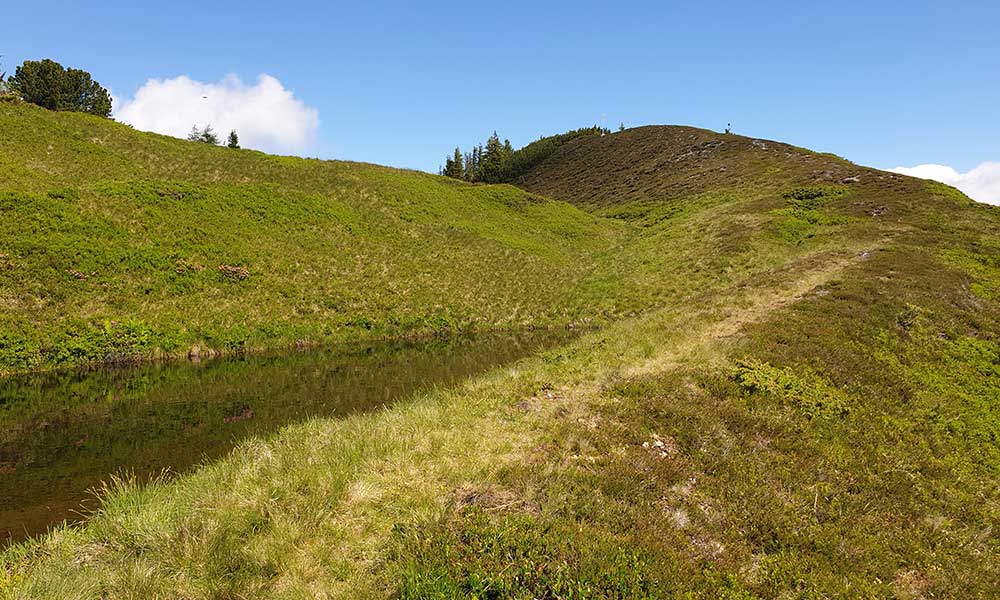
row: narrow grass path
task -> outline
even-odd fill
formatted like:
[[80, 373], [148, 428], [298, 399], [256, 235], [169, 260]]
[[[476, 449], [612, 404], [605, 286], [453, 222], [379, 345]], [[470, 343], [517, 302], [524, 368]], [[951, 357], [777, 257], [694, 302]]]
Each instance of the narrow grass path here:
[[[821, 252], [803, 257], [766, 276], [771, 279], [755, 285], [752, 280], [740, 283], [727, 293], [711, 295], [702, 305], [702, 311], [709, 311], [713, 313], [700, 330], [688, 331], [684, 339], [679, 341], [677, 346], [666, 348], [659, 354], [630, 368], [628, 374], [634, 376], [646, 375], [663, 371], [694, 358], [707, 364], [720, 361], [727, 340], [737, 335], [742, 328], [749, 324], [761, 321], [773, 313], [798, 301], [824, 284], [836, 278], [843, 270], [864, 261], [871, 253], [892, 243], [892, 237], [886, 236], [874, 244], [859, 242], [836, 251]], [[760, 279], [762, 275], [755, 275], [755, 279]]]

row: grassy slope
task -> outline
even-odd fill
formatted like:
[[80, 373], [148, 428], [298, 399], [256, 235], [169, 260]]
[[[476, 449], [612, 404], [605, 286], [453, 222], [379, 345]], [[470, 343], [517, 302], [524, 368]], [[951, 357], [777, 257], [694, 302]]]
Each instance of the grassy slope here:
[[272, 438], [245, 443], [228, 458], [172, 483], [109, 490], [104, 509], [84, 528], [62, 530], [3, 554], [6, 589], [26, 597], [442, 597], [664, 597], [989, 596], [1000, 584], [998, 468], [1000, 364], [1000, 217], [995, 209], [975, 204], [948, 187], [873, 171], [793, 147], [679, 128], [644, 128], [569, 143], [522, 181], [527, 188], [579, 203], [625, 227], [625, 238], [600, 259], [618, 268], [590, 275], [587, 288], [605, 310], [647, 309], [556, 350], [383, 413], [293, 425]]
[[[619, 242], [627, 231], [564, 204], [544, 200], [508, 186], [471, 186], [424, 174], [369, 165], [287, 158], [199, 145], [135, 131], [104, 119], [0, 103], [0, 219], [0, 372], [165, 354], [186, 354], [192, 346], [221, 351], [372, 335], [397, 335], [438, 330], [560, 324], [596, 316], [586, 283], [597, 257]], [[247, 268], [249, 275], [244, 281], [220, 271], [220, 265]]]

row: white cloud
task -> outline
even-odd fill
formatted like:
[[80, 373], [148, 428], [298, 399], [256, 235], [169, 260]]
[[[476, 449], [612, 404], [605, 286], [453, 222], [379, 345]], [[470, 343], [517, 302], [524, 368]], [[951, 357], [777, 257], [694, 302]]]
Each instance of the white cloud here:
[[1000, 162], [984, 162], [968, 172], [960, 173], [950, 166], [934, 164], [925, 164], [912, 167], [897, 167], [889, 170], [898, 173], [926, 179], [935, 180], [957, 188], [976, 201], [992, 204], [1000, 205]]
[[298, 99], [275, 78], [266, 74], [260, 74], [255, 85], [247, 85], [234, 75], [229, 75], [217, 83], [204, 83], [182, 76], [171, 79], [150, 79], [116, 109], [114, 115], [117, 120], [130, 124], [137, 129], [184, 138], [194, 126], [203, 127], [209, 124], [223, 140], [230, 130], [237, 130], [241, 146], [279, 153], [303, 153], [310, 147], [319, 123], [318, 112]]

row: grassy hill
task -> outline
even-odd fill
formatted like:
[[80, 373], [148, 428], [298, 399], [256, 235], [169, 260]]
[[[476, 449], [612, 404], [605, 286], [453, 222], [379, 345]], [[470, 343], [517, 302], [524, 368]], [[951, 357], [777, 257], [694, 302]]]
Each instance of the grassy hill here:
[[[569, 140], [529, 169], [512, 187], [470, 185], [372, 166], [278, 158], [192, 145], [81, 117], [5, 107], [0, 125], [21, 124], [17, 139], [0, 141], [5, 168], [12, 172], [3, 211], [35, 226], [3, 233], [39, 251], [37, 279], [4, 276], [5, 302], [27, 315], [49, 310], [24, 335], [57, 340], [68, 319], [135, 318], [155, 331], [187, 331], [186, 343], [212, 343], [206, 331], [229, 315], [248, 316], [258, 343], [287, 341], [358, 329], [337, 311], [292, 318], [301, 295], [320, 303], [338, 289], [322, 266], [356, 264], [359, 302], [337, 304], [390, 330], [426, 327], [428, 315], [487, 326], [602, 318], [606, 325], [560, 348], [379, 413], [308, 421], [241, 445], [230, 456], [179, 479], [141, 486], [124, 481], [106, 490], [103, 509], [82, 528], [66, 528], [3, 553], [0, 587], [14, 597], [408, 597], [547, 598], [990, 597], [1000, 585], [1000, 339], [1000, 214], [946, 186], [886, 173], [784, 144], [679, 127], [651, 127]], [[336, 262], [353, 245], [324, 245], [343, 216], [314, 217], [325, 210], [357, 217], [367, 260]], [[161, 247], [190, 234], [190, 244], [133, 272], [117, 265]], [[207, 265], [182, 294], [169, 294], [178, 259]], [[58, 279], [69, 268], [84, 272], [114, 269], [117, 278], [78, 298], [74, 291], [100, 277]], [[118, 237], [79, 234], [81, 214], [122, 228]], [[215, 263], [248, 266], [251, 275], [240, 283], [222, 279]], [[76, 255], [109, 257], [96, 268], [70, 264]], [[434, 279], [443, 281], [457, 298], [441, 302]], [[75, 251], [38, 241], [74, 239]], [[33, 289], [34, 305], [13, 303]], [[49, 285], [63, 291], [56, 302], [46, 297]], [[16, 212], [22, 196], [38, 208]]]
[[595, 258], [621, 242], [627, 231], [568, 206], [507, 186], [475, 187], [420, 173], [361, 164], [269, 156], [139, 133], [108, 120], [0, 103], [0, 169], [5, 175], [0, 187], [0, 305], [0, 372], [164, 355], [185, 355], [195, 346], [203, 353], [327, 341], [360, 336], [393, 336], [449, 330], [559, 325], [596, 316], [588, 281], [595, 276]]

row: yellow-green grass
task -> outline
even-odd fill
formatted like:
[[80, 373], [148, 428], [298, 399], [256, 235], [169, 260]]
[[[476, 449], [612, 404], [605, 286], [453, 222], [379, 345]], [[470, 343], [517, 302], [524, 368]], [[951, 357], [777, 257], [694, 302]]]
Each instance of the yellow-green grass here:
[[[121, 482], [104, 491], [104, 508], [86, 523], [9, 549], [0, 556], [1, 590], [15, 598], [201, 598], [402, 597], [551, 598], [988, 597], [1000, 586], [999, 491], [1000, 295], [1000, 214], [942, 186], [886, 174], [797, 149], [725, 135], [730, 155], [700, 154], [704, 162], [659, 170], [641, 160], [623, 167], [589, 150], [573, 159], [573, 146], [626, 143], [629, 136], [572, 141], [538, 167], [551, 175], [560, 160], [602, 182], [609, 168], [630, 184], [579, 202], [599, 214], [586, 223], [608, 237], [566, 243], [567, 265], [586, 256], [585, 275], [563, 279], [571, 293], [531, 310], [561, 310], [560, 319], [596, 315], [610, 322], [563, 347], [377, 413], [302, 423], [240, 445], [230, 456], [179, 479], [141, 486]], [[382, 195], [372, 205], [417, 219], [439, 192], [434, 187], [424, 203]], [[521, 194], [510, 187], [469, 187], [427, 176], [428, 184], [466, 194]], [[559, 176], [548, 193], [566, 200], [580, 182]], [[645, 145], [649, 148], [686, 157], [689, 150]], [[427, 223], [448, 221], [448, 214], [433, 213]]]
[[[933, 285], [890, 284], [882, 295], [865, 289], [869, 281], [887, 273], [910, 274], [938, 263], [912, 246], [912, 238], [895, 238], [861, 256], [857, 246], [805, 254], [781, 270], [703, 295], [697, 303], [664, 308], [586, 335], [572, 344], [381, 413], [292, 425], [272, 438], [244, 443], [228, 458], [168, 484], [110, 486], [101, 511], [83, 529], [65, 529], [5, 552], [5, 588], [15, 597], [89, 598], [346, 597], [719, 597], [940, 596], [985, 597], [1000, 581], [1000, 557], [991, 527], [1000, 513], [995, 485], [997, 445], [987, 434], [996, 424], [995, 406], [983, 401], [1000, 389], [996, 341], [972, 339], [965, 319], [982, 318], [972, 309], [934, 318], [942, 303]], [[845, 311], [871, 312], [851, 322], [817, 319]], [[920, 312], [903, 302], [910, 295], [928, 307]], [[946, 379], [934, 374], [943, 360], [952, 373]]]

